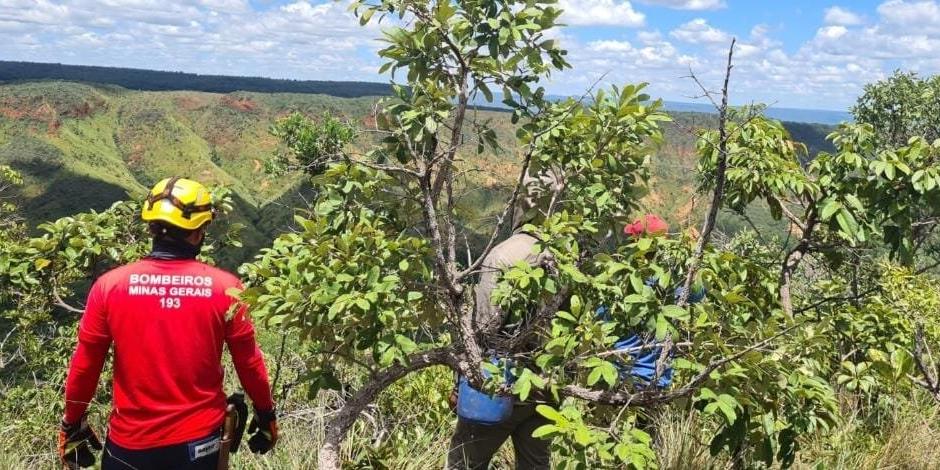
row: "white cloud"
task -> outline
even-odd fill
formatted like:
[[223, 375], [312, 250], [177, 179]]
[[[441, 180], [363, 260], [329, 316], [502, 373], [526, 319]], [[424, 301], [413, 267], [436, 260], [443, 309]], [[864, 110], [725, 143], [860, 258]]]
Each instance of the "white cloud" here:
[[607, 40], [600, 40], [596, 41], [593, 41], [588, 44], [588, 49], [593, 51], [602, 52], [624, 52], [631, 51], [633, 48], [631, 44], [627, 41]]
[[820, 28], [817, 32], [817, 37], [823, 38], [829, 40], [838, 39], [842, 37], [848, 33], [848, 29], [844, 26], [825, 26], [827, 27]]
[[690, 21], [670, 32], [671, 36], [681, 41], [689, 43], [721, 44], [730, 42], [731, 36], [724, 32], [709, 25], [705, 19], [699, 18]]
[[199, 0], [199, 4], [215, 12], [240, 13], [250, 12], [251, 8], [247, 1], [248, 0]]
[[927, 25], [935, 27], [940, 26], [940, 6], [934, 1], [913, 1], [909, 2], [904, 0], [890, 0], [878, 5], [877, 10], [879, 14], [886, 23], [908, 27], [913, 27]]
[[323, 0], [295, 0], [283, 5], [263, 3], [255, 8], [245, 0], [0, 0], [0, 56], [5, 59], [123, 66], [213, 74], [264, 76], [279, 78], [383, 81], [377, 73], [380, 61], [375, 54], [380, 33], [376, 25], [360, 26], [342, 3]]
[[662, 40], [662, 34], [657, 30], [653, 31], [640, 31], [637, 33], [637, 37], [642, 43], [647, 44], [658, 42]]
[[[861, 28], [839, 25], [821, 26], [815, 37], [793, 50], [785, 50], [781, 41], [774, 37], [777, 26], [752, 25], [747, 37], [740, 37], [735, 50], [732, 83], [732, 103], [762, 102], [777, 106], [835, 109], [844, 109], [853, 103], [864, 84], [883, 78], [888, 70], [881, 55], [897, 55], [908, 49], [905, 53], [924, 56], [933, 44], [927, 37], [896, 40], [891, 48], [876, 43], [887, 43], [884, 25]], [[574, 69], [556, 78], [555, 82], [565, 87], [565, 93], [579, 93], [602, 77], [609, 83], [650, 82], [650, 94], [686, 102], [702, 93], [688, 77], [690, 67], [708, 89], [720, 89], [731, 33], [715, 28], [702, 18], [680, 25], [666, 36], [655, 30], [640, 30], [628, 49], [622, 40], [600, 38], [582, 44], [575, 40], [567, 44]], [[855, 36], [869, 39], [857, 43]]]
[[674, 9], [687, 10], [714, 10], [728, 7], [727, 6], [724, 0], [637, 0], [641, 3], [649, 5], [662, 6]]
[[634, 10], [629, 1], [606, 0], [559, 0], [559, 6], [564, 12], [562, 16], [562, 22], [575, 26], [602, 25], [610, 25], [632, 27], [639, 27], [643, 25], [645, 20], [645, 15]]
[[[575, 27], [550, 31], [546, 36], [560, 40], [574, 69], [554, 75], [548, 85], [551, 92], [579, 94], [601, 77], [612, 83], [649, 81], [652, 95], [682, 100], [700, 93], [687, 78], [690, 66], [706, 85], [719, 88], [731, 37], [738, 36], [732, 85], [736, 102], [755, 100], [790, 106], [837, 108], [851, 104], [865, 83], [878, 80], [897, 67], [933, 74], [940, 72], [940, 0], [881, 0], [877, 8], [862, 9], [859, 3], [842, 1], [843, 6], [820, 5], [805, 18], [817, 20], [815, 35], [804, 42], [788, 42], [785, 47], [778, 37], [797, 20], [797, 16], [768, 20], [768, 24], [740, 23], [731, 30], [718, 29], [708, 19], [672, 12], [654, 24], [643, 12], [645, 5], [692, 10], [724, 8], [727, 0], [560, 0], [559, 6], [566, 10], [560, 21]], [[8, 59], [124, 66], [205, 73], [309, 79], [354, 80], [385, 80], [377, 75], [380, 30], [376, 24], [361, 28], [344, 3], [322, 0], [0, 0], [0, 57]]]
[[826, 24], [831, 25], [853, 26], [863, 24], [863, 19], [859, 15], [847, 9], [838, 6], [834, 6], [825, 10], [824, 20]]
[[68, 6], [53, 3], [46, 0], [0, 0], [0, 21], [5, 21], [22, 23], [45, 24], [61, 24], [68, 16], [70, 12]]

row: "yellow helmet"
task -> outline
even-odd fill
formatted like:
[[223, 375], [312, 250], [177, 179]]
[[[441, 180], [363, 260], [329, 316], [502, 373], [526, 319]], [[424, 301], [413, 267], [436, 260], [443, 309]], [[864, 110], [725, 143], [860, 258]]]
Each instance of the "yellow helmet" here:
[[214, 213], [210, 192], [201, 184], [195, 181], [176, 177], [162, 179], [154, 186], [143, 205], [141, 216], [144, 221], [151, 222], [163, 222], [176, 227], [187, 230], [195, 230], [210, 222]]

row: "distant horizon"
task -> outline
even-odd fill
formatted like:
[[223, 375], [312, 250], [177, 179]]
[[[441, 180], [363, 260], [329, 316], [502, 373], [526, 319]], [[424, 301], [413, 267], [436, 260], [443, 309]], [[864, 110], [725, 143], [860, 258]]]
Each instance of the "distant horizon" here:
[[[392, 82], [385, 82], [362, 80], [332, 80], [282, 78], [256, 75], [205, 74], [180, 70], [168, 70], [123, 66], [105, 66], [58, 62], [14, 61], [0, 59], [0, 64], [24, 64], [40, 66], [87, 68], [106, 70], [124, 70], [139, 73], [177, 74], [195, 77], [258, 80], [281, 82], [288, 82], [299, 85], [324, 83], [339, 84], [343, 83], [372, 85], [376, 88], [390, 86]], [[810, 123], [835, 124], [844, 120], [852, 120], [848, 109], [806, 108], [787, 106], [768, 105], [767, 115], [776, 119]], [[691, 112], [714, 113], [713, 105], [704, 101], [687, 101], [663, 99], [666, 110]], [[51, 80], [84, 81], [79, 79], [42, 76], [27, 76], [29, 77], [6, 79], [6, 81], [21, 80]], [[480, 103], [481, 106], [503, 107], [498, 99], [491, 103]], [[90, 82], [123, 86], [119, 83], [96, 81]], [[732, 103], [732, 106], [743, 106], [754, 103], [751, 101], [746, 103]], [[235, 91], [249, 91], [266, 92], [258, 89], [232, 90]], [[572, 95], [554, 94], [550, 96], [567, 97]], [[4, 74], [0, 70], [0, 80], [4, 80]], [[273, 91], [291, 93], [304, 91]]]
[[[768, 117], [779, 120], [806, 123], [813, 123], [834, 125], [844, 121], [852, 122], [854, 120], [849, 110], [838, 110], [815, 108], [803, 108], [768, 105], [764, 113]], [[675, 111], [685, 111], [715, 113], [714, 107], [711, 103], [693, 102], [683, 102], [667, 100], [663, 100], [666, 109]], [[736, 107], [749, 105], [753, 103], [731, 104]]]
[[[132, 71], [165, 73], [193, 75], [203, 77], [218, 77], [259, 79], [280, 81], [303, 82], [320, 82], [343, 83], [341, 82], [380, 84], [387, 85], [391, 82], [386, 83], [370, 80], [346, 80], [306, 78], [302, 79], [260, 75], [241, 75], [193, 72], [181, 70], [177, 70], [153, 68], [147, 68], [128, 66], [119, 66], [86, 64], [59, 62], [49, 62], [18, 60], [12, 60], [0, 58], [0, 64], [7, 63], [32, 64], [39, 65], [55, 65], [67, 67], [84, 67], [104, 69], [120, 69]], [[3, 76], [2, 70], [0, 70], [0, 77]]]

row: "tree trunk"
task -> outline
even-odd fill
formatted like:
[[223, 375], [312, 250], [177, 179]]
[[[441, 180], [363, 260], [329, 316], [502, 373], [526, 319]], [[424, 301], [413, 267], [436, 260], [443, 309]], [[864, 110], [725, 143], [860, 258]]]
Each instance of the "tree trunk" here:
[[810, 249], [811, 238], [817, 222], [815, 205], [808, 210], [803, 232], [800, 240], [796, 247], [788, 253], [783, 262], [781, 268], [779, 292], [781, 304], [787, 316], [791, 319], [794, 315], [794, 311], [792, 303], [791, 288], [792, 275]]
[[340, 470], [341, 466], [340, 453], [341, 446], [349, 430], [356, 421], [363, 410], [370, 404], [374, 402], [380, 393], [392, 384], [413, 372], [435, 365], [448, 365], [453, 368], [456, 361], [454, 347], [445, 347], [416, 354], [410, 357], [405, 366], [398, 364], [389, 367], [372, 376], [343, 406], [326, 425], [326, 437], [319, 450], [318, 457], [318, 468], [322, 470]]

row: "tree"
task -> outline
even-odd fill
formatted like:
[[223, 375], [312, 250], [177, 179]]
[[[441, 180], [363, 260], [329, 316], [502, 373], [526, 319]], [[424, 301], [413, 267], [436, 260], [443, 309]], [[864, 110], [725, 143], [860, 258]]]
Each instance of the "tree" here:
[[[406, 71], [407, 86], [394, 85], [395, 97], [385, 102], [377, 116], [381, 144], [364, 154], [343, 146], [349, 133], [293, 115], [274, 129], [293, 152], [292, 163], [312, 175], [321, 193], [310, 212], [296, 218], [301, 231], [282, 236], [245, 269], [251, 286], [241, 295], [267, 323], [297, 333], [313, 350], [311, 387], [343, 388], [346, 398], [329, 421], [319, 456], [320, 469], [340, 468], [340, 446], [357, 417], [385, 388], [419, 369], [441, 364], [468, 378], [475, 387], [526, 398], [536, 390], [555, 398], [556, 405], [539, 408], [553, 422], [536, 433], [553, 438], [565, 466], [582, 467], [594, 464], [654, 466], [649, 436], [607, 405], [634, 409], [678, 401], [694, 405], [719, 425], [712, 446], [739, 456], [757, 447], [764, 461], [792, 462], [800, 434], [828, 427], [836, 408], [831, 388], [796, 356], [774, 344], [802, 325], [782, 309], [773, 271], [710, 245], [708, 234], [725, 193], [719, 183], [703, 238], [621, 240], [618, 235], [644, 191], [648, 175], [646, 161], [662, 135], [656, 122], [668, 119], [638, 84], [587, 93], [584, 100], [548, 101], [538, 82], [554, 70], [565, 68], [564, 51], [545, 35], [561, 13], [548, 2], [385, 2], [353, 5], [363, 24], [377, 17], [399, 17], [386, 31], [383, 71]], [[457, 241], [469, 238], [457, 211], [466, 154], [496, 146], [493, 130], [467, 113], [475, 95], [490, 101], [499, 89], [517, 127], [519, 174], [480, 251], [463, 260]], [[539, 238], [544, 261], [538, 266], [517, 265], [506, 271], [494, 298], [507, 314], [489, 323], [475, 322], [470, 286], [488, 252], [509, 227], [510, 217], [521, 197], [536, 200], [539, 211], [527, 214], [526, 230]], [[671, 390], [658, 390], [621, 377], [617, 368], [630, 357], [612, 346], [618, 338], [639, 330], [659, 338], [682, 353], [676, 367], [683, 381]], [[729, 127], [726, 80], [719, 137], [702, 136], [701, 154], [723, 166], [738, 150], [754, 154], [769, 148], [786, 160], [796, 153], [784, 130], [766, 120]], [[672, 295], [676, 284], [707, 283], [712, 301], [693, 307]], [[523, 183], [547, 175], [564, 184], [534, 188]], [[483, 370], [496, 371], [509, 368], [513, 380], [485, 379]], [[601, 305], [610, 311], [610, 320], [594, 314]], [[521, 325], [507, 335], [499, 326], [508, 323]], [[343, 369], [362, 370], [361, 380]], [[725, 180], [725, 169], [719, 169], [715, 181]], [[490, 349], [500, 351], [492, 365]], [[750, 130], [760, 131], [752, 145]], [[602, 429], [591, 420], [606, 421]]]
[[904, 72], [897, 70], [890, 78], [864, 86], [864, 92], [858, 99], [852, 110], [856, 122], [871, 125], [879, 145], [884, 148], [904, 147], [910, 138], [917, 136], [922, 137], [931, 142], [940, 136], [940, 115], [936, 112], [940, 107], [940, 77], [921, 78], [915, 72]]

